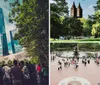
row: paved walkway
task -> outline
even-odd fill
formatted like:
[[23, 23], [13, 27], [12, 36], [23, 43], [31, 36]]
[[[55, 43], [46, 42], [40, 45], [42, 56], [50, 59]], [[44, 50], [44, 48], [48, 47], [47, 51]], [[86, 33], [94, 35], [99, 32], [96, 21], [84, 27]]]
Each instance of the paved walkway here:
[[[79, 64], [79, 68], [77, 69], [76, 70], [72, 64], [70, 67], [65, 67], [63, 66], [62, 70], [57, 71], [59, 70], [57, 69], [58, 65], [58, 60], [62, 60], [62, 59], [57, 57], [55, 60], [56, 61], [51, 62], [50, 69], [50, 85], [58, 85], [60, 82], [61, 81], [66, 78], [75, 76], [76, 77], [84, 78], [85, 79], [89, 81], [91, 85], [98, 85], [98, 84], [100, 81], [100, 66], [97, 66], [94, 62], [94, 60], [91, 60], [90, 64], [87, 64], [86, 68], [83, 63], [82, 65], [81, 59], [80, 58]], [[72, 85], [74, 85], [73, 83]], [[79, 83], [78, 85], [80, 85]]]

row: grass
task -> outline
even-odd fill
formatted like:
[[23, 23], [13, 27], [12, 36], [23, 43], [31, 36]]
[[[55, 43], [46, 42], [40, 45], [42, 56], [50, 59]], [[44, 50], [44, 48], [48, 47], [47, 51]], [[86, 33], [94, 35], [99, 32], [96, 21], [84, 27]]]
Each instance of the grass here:
[[82, 39], [76, 39], [64, 40], [55, 39], [55, 41], [52, 37], [50, 40], [51, 43], [99, 43], [100, 42], [100, 38], [94, 38]]

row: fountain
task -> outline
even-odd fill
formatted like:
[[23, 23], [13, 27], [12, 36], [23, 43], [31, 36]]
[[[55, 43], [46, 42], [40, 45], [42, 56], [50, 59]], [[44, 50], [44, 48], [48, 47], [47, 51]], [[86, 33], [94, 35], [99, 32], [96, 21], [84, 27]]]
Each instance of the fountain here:
[[74, 54], [73, 54], [75, 58], [78, 58], [79, 53], [79, 49], [77, 45], [74, 47]]

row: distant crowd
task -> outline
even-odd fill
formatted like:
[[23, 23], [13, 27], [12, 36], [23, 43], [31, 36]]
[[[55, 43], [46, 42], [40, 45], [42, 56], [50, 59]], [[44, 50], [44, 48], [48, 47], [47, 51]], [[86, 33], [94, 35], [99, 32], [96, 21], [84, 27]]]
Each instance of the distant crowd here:
[[48, 70], [48, 66], [47, 65], [43, 63], [44, 64], [37, 64], [39, 65], [32, 64], [29, 62], [24, 63], [24, 61], [17, 62], [19, 61], [15, 60], [14, 59], [13, 64], [12, 66], [8, 66], [7, 64], [2, 65], [0, 68], [0, 85], [48, 85], [48, 72], [49, 74]]
[[[66, 58], [62, 58], [62, 60], [58, 60], [58, 70], [62, 70], [62, 64], [64, 64], [64, 67], [70, 67], [68, 66], [72, 65], [77, 69], [79, 66], [79, 62], [80, 58], [78, 57], [69, 58], [71, 57], [68, 58], [67, 56]], [[85, 56], [81, 59], [82, 63], [82, 65], [83, 63], [85, 67], [86, 65], [91, 63], [91, 57], [85, 57]], [[92, 58], [94, 59], [95, 64], [99, 66], [100, 62], [100, 57], [96, 57]], [[51, 61], [54, 61], [56, 58], [56, 56], [51, 56]]]

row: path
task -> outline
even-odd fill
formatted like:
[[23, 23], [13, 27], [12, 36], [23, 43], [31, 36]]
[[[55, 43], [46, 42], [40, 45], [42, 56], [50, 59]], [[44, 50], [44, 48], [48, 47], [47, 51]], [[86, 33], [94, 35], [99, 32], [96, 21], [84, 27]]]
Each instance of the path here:
[[63, 67], [63, 69], [58, 71], [57, 66], [58, 68], [58, 62], [56, 62], [60, 59], [62, 59], [57, 57], [55, 61], [53, 62], [51, 62], [50, 69], [50, 85], [58, 85], [59, 82], [63, 79], [69, 77], [74, 77], [72, 76], [81, 77], [87, 79], [91, 84], [92, 85], [97, 85], [100, 81], [100, 66], [98, 66], [94, 63], [94, 59], [93, 61], [92, 59], [90, 64], [87, 64], [86, 68], [81, 62], [81, 58], [79, 62], [79, 68], [77, 70], [74, 68], [75, 67], [71, 65], [71, 66], [67, 68], [68, 67]]

